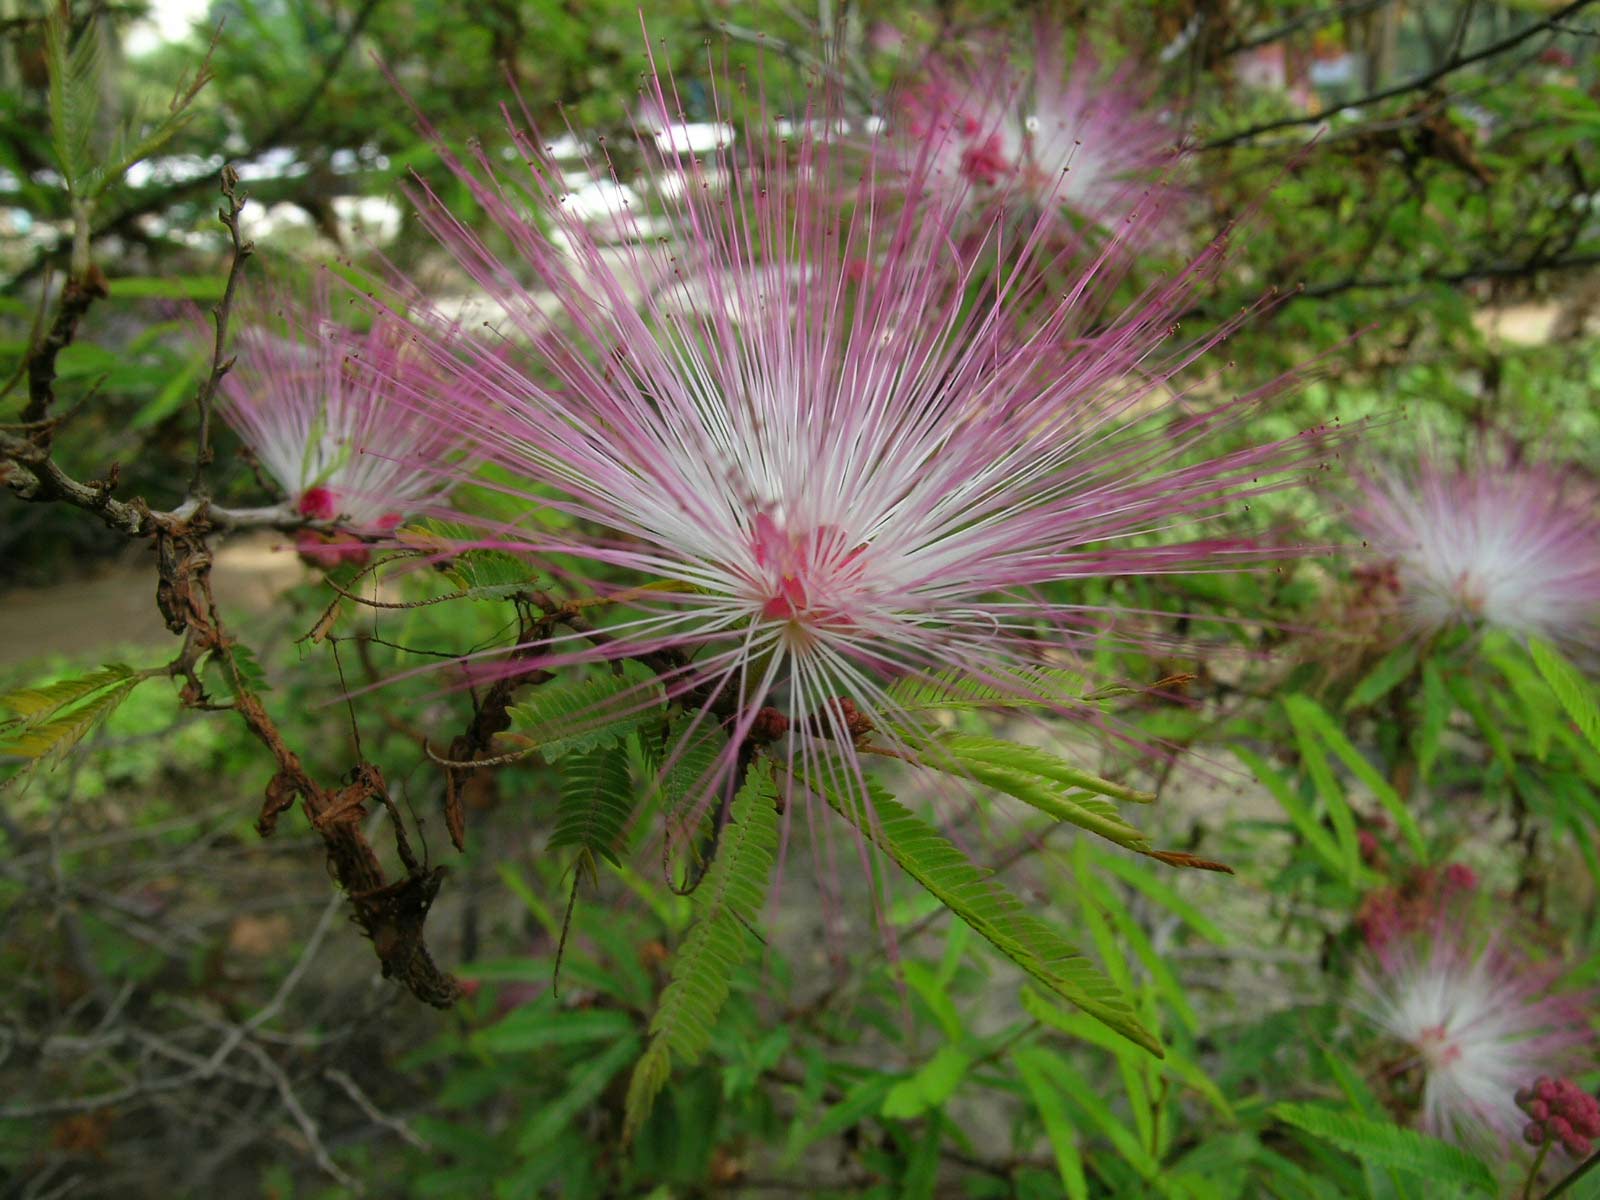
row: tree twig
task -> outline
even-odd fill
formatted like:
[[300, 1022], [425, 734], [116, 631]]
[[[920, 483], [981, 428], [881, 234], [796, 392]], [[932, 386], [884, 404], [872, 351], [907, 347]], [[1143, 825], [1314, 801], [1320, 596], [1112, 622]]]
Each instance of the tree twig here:
[[241, 238], [240, 219], [247, 197], [238, 190], [238, 175], [232, 164], [223, 167], [220, 189], [227, 203], [217, 215], [230, 234], [232, 255], [223, 295], [213, 310], [214, 338], [211, 369], [197, 390], [198, 431], [194, 465], [188, 489], [190, 499], [204, 499], [207, 493], [204, 475], [214, 456], [211, 444], [211, 418], [217, 389], [223, 377], [232, 367], [233, 359], [226, 356], [229, 322], [243, 265], [254, 252], [254, 243]]
[[1195, 149], [1202, 151], [1220, 149], [1251, 141], [1264, 134], [1286, 129], [1319, 125], [1338, 114], [1362, 108], [1412, 92], [1424, 90], [1440, 80], [1467, 67], [1505, 53], [1541, 33], [1554, 33], [1558, 25], [1591, 5], [1596, 0], [1573, 0], [1568, 5], [1524, 28], [1470, 54], [1453, 56], [1431, 70], [1411, 79], [1332, 106], [1317, 114], [1277, 119], [1236, 131], [1200, 144]]

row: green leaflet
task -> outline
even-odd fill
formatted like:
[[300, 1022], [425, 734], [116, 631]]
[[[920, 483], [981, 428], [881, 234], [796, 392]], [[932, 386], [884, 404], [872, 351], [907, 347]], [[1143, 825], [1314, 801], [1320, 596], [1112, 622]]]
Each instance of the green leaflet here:
[[947, 1043], [911, 1075], [894, 1083], [884, 1098], [881, 1112], [884, 1117], [892, 1119], [913, 1119], [942, 1106], [954, 1092], [972, 1064], [973, 1055], [967, 1048]]
[[[1358, 778], [1365, 784], [1393, 819], [1420, 863], [1426, 863], [1428, 858], [1425, 841], [1413, 814], [1394, 788], [1352, 743], [1325, 710], [1307, 696], [1293, 695], [1282, 700], [1297, 731], [1302, 736], [1302, 746], [1314, 754], [1309, 745], [1313, 735]], [[1335, 806], [1329, 799], [1330, 810]]]
[[1416, 750], [1419, 773], [1424, 782], [1428, 779], [1438, 752], [1441, 737], [1454, 709], [1454, 702], [1437, 667], [1430, 661], [1424, 661], [1422, 669], [1423, 684], [1422, 693], [1422, 713], [1417, 737]]
[[1419, 650], [1418, 642], [1412, 641], [1406, 643], [1380, 660], [1372, 670], [1357, 683], [1345, 700], [1343, 710], [1347, 712], [1367, 706], [1386, 695], [1411, 674], [1416, 667]]
[[1096, 1086], [1063, 1057], [1043, 1046], [1035, 1045], [1025, 1051], [1041, 1084], [1052, 1089], [1062, 1097], [1108, 1140], [1121, 1157], [1145, 1180], [1153, 1180], [1161, 1174], [1161, 1166], [1134, 1130], [1129, 1128], [1112, 1110]]
[[87, 675], [68, 679], [40, 687], [22, 689], [0, 696], [0, 707], [7, 708], [31, 722], [47, 716], [71, 702], [82, 699], [100, 689], [134, 676], [134, 670], [122, 664], [108, 664]]
[[923, 764], [973, 781], [1012, 796], [1058, 820], [1066, 821], [1135, 852], [1150, 853], [1150, 841], [1139, 829], [1124, 820], [1116, 806], [1101, 796], [1144, 802], [1154, 796], [1086, 773], [1055, 755], [1041, 749], [974, 735], [958, 735], [941, 738], [923, 748]]
[[[528, 1053], [593, 1042], [616, 1042], [635, 1031], [635, 1019], [623, 1010], [603, 1008], [580, 1010], [560, 1009], [548, 993], [539, 1001], [514, 1009], [494, 1024], [474, 1032], [469, 1040], [473, 1049], [482, 1054], [507, 1054]], [[475, 978], [485, 978], [480, 972]]]
[[704, 719], [694, 725], [694, 713], [684, 713], [674, 718], [669, 731], [663, 760], [667, 765], [660, 784], [669, 813], [677, 813], [685, 801], [701, 792], [718, 758], [727, 746], [727, 735], [717, 721]]
[[1020, 901], [981, 872], [945, 838], [869, 780], [867, 797], [842, 797], [827, 789], [819, 789], [832, 807], [965, 922], [1047, 988], [1159, 1057], [1164, 1052], [1158, 1039], [1139, 1020], [1128, 997], [1085, 956], [1039, 920], [1030, 915]]
[[1342, 878], [1350, 887], [1358, 889], [1367, 886], [1371, 873], [1362, 866], [1353, 846], [1343, 847], [1336, 843], [1312, 813], [1308, 802], [1303, 799], [1285, 778], [1262, 758], [1240, 745], [1234, 748], [1233, 754], [1250, 769], [1257, 779], [1277, 800], [1297, 832], [1335, 877]]
[[538, 585], [538, 577], [529, 564], [522, 559], [505, 551], [486, 548], [475, 548], [463, 552], [444, 565], [444, 572], [468, 594], [475, 597], [508, 596], [531, 590]]
[[105, 45], [100, 21], [91, 18], [70, 48], [71, 24], [52, 7], [45, 28], [49, 75], [49, 104], [53, 149], [70, 194], [81, 197], [95, 165], [91, 143], [95, 129], [105, 65]]
[[616, 1040], [573, 1068], [560, 1095], [537, 1110], [518, 1136], [517, 1149], [525, 1155], [543, 1156], [547, 1153], [552, 1141], [572, 1121], [594, 1104], [609, 1083], [634, 1057], [638, 1044], [637, 1037], [629, 1035]]
[[1125, 802], [1153, 803], [1154, 794], [1101, 778], [1078, 768], [1050, 752], [1038, 748], [975, 735], [957, 735], [939, 740], [936, 748], [965, 763], [982, 763], [1036, 775], [1054, 782]]
[[1535, 639], [1529, 641], [1528, 650], [1534, 662], [1572, 720], [1592, 747], [1600, 752], [1600, 702], [1596, 698], [1593, 687], [1562, 655], [1547, 643]]
[[1136, 828], [1123, 821], [1113, 808], [1109, 813], [1090, 808], [1089, 798], [1080, 793], [1075, 795], [1038, 776], [970, 760], [964, 764], [967, 773], [977, 782], [1017, 798], [1058, 820], [1069, 822], [1132, 850], [1145, 851], [1151, 848], [1148, 839]]
[[1043, 1125], [1055, 1158], [1062, 1185], [1069, 1200], [1088, 1200], [1088, 1186], [1075, 1128], [1063, 1098], [1047, 1077], [1047, 1064], [1041, 1063], [1041, 1051], [1031, 1047], [1019, 1047], [1010, 1052], [1011, 1059]]
[[550, 848], [573, 847], [578, 849], [579, 873], [594, 872], [598, 858], [616, 863], [625, 825], [632, 811], [634, 794], [626, 750], [614, 747], [605, 747], [569, 756], [563, 772], [555, 826], [548, 843]]
[[665, 692], [647, 668], [632, 666], [619, 675], [606, 674], [583, 680], [543, 685], [533, 691], [526, 702], [509, 708], [514, 733], [526, 748], [540, 750], [546, 760], [555, 761], [564, 755], [614, 746], [643, 724], [659, 720]]
[[1081, 673], [1058, 668], [1034, 667], [995, 667], [991, 680], [977, 680], [963, 670], [951, 669], [931, 674], [901, 677], [889, 687], [881, 710], [889, 714], [998, 708], [1054, 708], [1091, 702], [1084, 692], [1086, 681]]
[[1280, 1103], [1271, 1108], [1273, 1117], [1353, 1153], [1367, 1164], [1389, 1167], [1424, 1176], [1434, 1184], [1453, 1184], [1492, 1195], [1497, 1191], [1495, 1176], [1486, 1164], [1454, 1145], [1390, 1123], [1371, 1120], [1315, 1105]]
[[151, 676], [145, 672], [137, 672], [121, 664], [112, 664], [90, 674], [37, 688], [22, 689], [0, 697], [0, 705], [20, 715], [0, 724], [0, 754], [40, 761], [50, 754], [60, 759], [120, 705], [136, 686]]
[[556, 823], [547, 845], [552, 848], [573, 847], [577, 849], [568, 902], [557, 949], [554, 976], [558, 979], [580, 886], [585, 878], [596, 878], [600, 858], [620, 866], [618, 851], [635, 800], [626, 748], [604, 747], [570, 756], [562, 776]]
[[[1031, 987], [1024, 987], [1020, 994], [1023, 1009], [1038, 1022], [1073, 1037], [1105, 1049], [1120, 1059], [1133, 1056], [1131, 1049], [1102, 1026], [1088, 1019], [1082, 1014], [1064, 1009]], [[1225, 1121], [1235, 1121], [1234, 1110], [1219, 1087], [1194, 1060], [1169, 1050], [1159, 1069], [1169, 1080], [1175, 1080], [1190, 1087], [1210, 1104]]]
[[712, 1024], [728, 996], [732, 972], [744, 957], [747, 946], [746, 925], [758, 918], [776, 855], [778, 832], [775, 784], [771, 764], [757, 762], [730, 806], [729, 819], [721, 834], [715, 859], [693, 896], [696, 920], [674, 958], [671, 975], [650, 1025], [651, 1042], [635, 1068], [625, 1103], [624, 1140], [630, 1140], [642, 1125], [674, 1062], [687, 1066], [697, 1061], [710, 1041]]

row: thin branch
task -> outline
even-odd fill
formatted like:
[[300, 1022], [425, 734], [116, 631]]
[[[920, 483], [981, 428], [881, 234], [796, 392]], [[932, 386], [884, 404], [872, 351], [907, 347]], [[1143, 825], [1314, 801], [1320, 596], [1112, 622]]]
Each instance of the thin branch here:
[[410, 1145], [420, 1150], [429, 1151], [433, 1148], [403, 1120], [383, 1113], [365, 1094], [353, 1078], [344, 1070], [330, 1067], [323, 1071], [323, 1077], [341, 1088], [372, 1122], [389, 1129]]
[[1279, 41], [1303, 29], [1325, 27], [1392, 2], [1392, 0], [1354, 0], [1354, 2], [1305, 13], [1265, 32], [1232, 43], [1221, 50], [1220, 57], [1229, 57]]
[[243, 240], [240, 229], [240, 219], [247, 197], [237, 189], [238, 175], [233, 165], [225, 165], [222, 171], [220, 190], [228, 203], [217, 215], [230, 234], [232, 255], [223, 295], [212, 312], [215, 332], [210, 372], [197, 390], [198, 432], [194, 466], [188, 489], [188, 497], [203, 499], [206, 495], [204, 476], [206, 467], [213, 461], [210, 430], [212, 410], [217, 389], [223, 377], [232, 367], [234, 361], [226, 356], [228, 328], [238, 283], [244, 263], [254, 252], [253, 242]]
[[1544, 1200], [1552, 1200], [1566, 1192], [1575, 1184], [1591, 1171], [1600, 1166], [1600, 1151], [1590, 1157], [1556, 1184], [1544, 1195]]
[[322, 1142], [317, 1124], [300, 1102], [287, 1075], [267, 1051], [253, 1042], [245, 1042], [243, 1048], [272, 1080], [277, 1087], [281, 1101], [296, 1122], [317, 1165], [330, 1177], [353, 1193], [364, 1194], [364, 1189], [358, 1181], [337, 1165]]
[[[81, 277], [69, 278], [63, 289], [54, 318], [46, 335], [28, 354], [26, 364], [29, 399], [20, 417], [25, 426], [44, 422], [54, 401], [57, 355], [74, 341], [78, 325], [96, 299], [104, 298], [108, 294], [105, 276], [92, 265]], [[48, 445], [51, 431], [48, 426], [39, 432], [37, 440], [43, 445]]]
[[1483, 263], [1452, 271], [1387, 278], [1356, 277], [1320, 284], [1309, 284], [1300, 289], [1290, 300], [1324, 297], [1354, 290], [1399, 290], [1445, 284], [1457, 284], [1480, 281], [1528, 278], [1547, 271], [1577, 270], [1600, 265], [1600, 251], [1562, 257], [1538, 257], [1518, 262]]
[[1539, 34], [1555, 32], [1558, 25], [1591, 5], [1596, 0], [1574, 0], [1563, 8], [1521, 30], [1470, 54], [1449, 58], [1439, 66], [1415, 78], [1332, 106], [1316, 114], [1278, 119], [1237, 131], [1201, 144], [1195, 148], [1202, 151], [1219, 149], [1250, 141], [1264, 134], [1281, 130], [1322, 124], [1335, 115], [1362, 108], [1412, 92], [1424, 90], [1440, 80], [1467, 67], [1505, 53]]

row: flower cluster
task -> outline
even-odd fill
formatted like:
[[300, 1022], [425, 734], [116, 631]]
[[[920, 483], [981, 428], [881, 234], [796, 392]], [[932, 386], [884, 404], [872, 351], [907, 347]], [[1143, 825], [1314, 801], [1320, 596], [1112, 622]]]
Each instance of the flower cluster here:
[[1425, 458], [1412, 474], [1393, 473], [1368, 476], [1362, 480], [1363, 500], [1353, 515], [1354, 523], [1378, 556], [1397, 562], [1402, 607], [1410, 624], [1417, 632], [1432, 633], [1455, 623], [1484, 624], [1521, 635], [1551, 638], [1583, 651], [1600, 651], [1600, 513], [1593, 492], [1551, 469], [1530, 465], [1499, 465], [1483, 460], [1471, 469], [1455, 469]]
[[1587, 1158], [1592, 1151], [1593, 1140], [1600, 1137], [1600, 1102], [1570, 1080], [1541, 1076], [1533, 1084], [1518, 1091], [1515, 1096], [1516, 1104], [1530, 1119], [1523, 1132], [1524, 1139], [1529, 1145], [1557, 1144], [1575, 1159]]

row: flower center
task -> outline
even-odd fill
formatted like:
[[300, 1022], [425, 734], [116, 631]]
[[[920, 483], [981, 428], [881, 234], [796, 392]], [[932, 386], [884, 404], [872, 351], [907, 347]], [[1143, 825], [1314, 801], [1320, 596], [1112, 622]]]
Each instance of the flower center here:
[[984, 140], [968, 146], [963, 152], [961, 158], [961, 172], [972, 183], [979, 186], [992, 187], [1013, 170], [1005, 155], [1000, 135], [996, 133]]
[[867, 548], [864, 543], [850, 548], [844, 531], [834, 525], [821, 525], [798, 535], [782, 528], [765, 513], [756, 516], [752, 549], [761, 576], [758, 586], [762, 620], [798, 622], [814, 625], [853, 623], [844, 610], [845, 592], [860, 581], [863, 565], [861, 558]]
[[309, 520], [330, 520], [338, 514], [337, 499], [333, 491], [325, 487], [317, 486], [308, 489], [302, 493], [298, 503], [298, 509], [301, 516]]
[[1418, 1036], [1418, 1048], [1426, 1061], [1429, 1070], [1438, 1070], [1458, 1060], [1461, 1056], [1461, 1047], [1452, 1041], [1446, 1028], [1442, 1023], [1422, 1029]]

